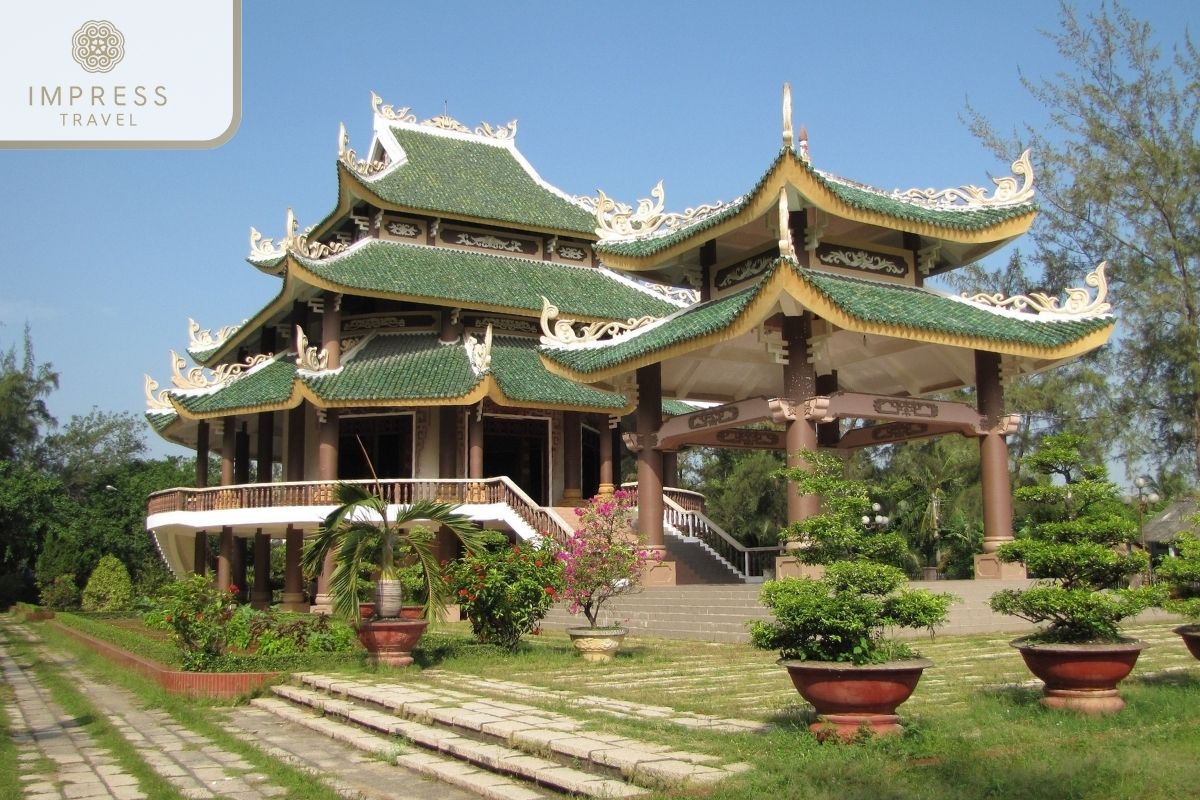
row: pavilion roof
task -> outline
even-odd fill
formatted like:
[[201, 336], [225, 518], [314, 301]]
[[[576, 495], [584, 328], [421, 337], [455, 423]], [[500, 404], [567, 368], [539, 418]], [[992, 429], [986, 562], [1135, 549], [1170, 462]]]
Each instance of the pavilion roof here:
[[597, 381], [744, 334], [777, 311], [779, 302], [785, 295], [842, 329], [869, 334], [1053, 360], [1076, 355], [1105, 343], [1115, 323], [1108, 313], [1068, 316], [1024, 314], [946, 295], [925, 288], [866, 280], [810, 270], [787, 259], [778, 259], [757, 284], [721, 298], [682, 309], [668, 317], [608, 340], [572, 345], [547, 344], [539, 349], [549, 369], [579, 380]]
[[908, 193], [889, 192], [852, 181], [815, 168], [793, 148], [784, 148], [751, 189], [732, 203], [712, 205], [707, 212], [685, 216], [651, 232], [620, 237], [603, 237], [595, 246], [596, 252], [618, 266], [631, 266], [681, 247], [692, 247], [701, 233], [706, 240], [714, 235], [713, 229], [739, 226], [759, 216], [775, 203], [782, 188], [791, 186], [816, 207], [838, 217], [952, 241], [975, 242], [1002, 241], [1025, 231], [1037, 210], [1032, 198], [1015, 202], [987, 202], [983, 204], [957, 204], [912, 198]]
[[[490, 349], [490, 364], [481, 369], [472, 360], [462, 343], [442, 343], [434, 333], [373, 333], [345, 354], [340, 369], [311, 371], [297, 367], [294, 354], [282, 354], [225, 382], [205, 389], [169, 390], [165, 395], [181, 417], [197, 419], [293, 408], [306, 398], [319, 407], [353, 407], [431, 405], [468, 405], [490, 397], [497, 405], [622, 413], [629, 409], [629, 401], [622, 395], [580, 384], [547, 372], [536, 353], [536, 341], [531, 338], [495, 336]], [[159, 431], [158, 418], [167, 416], [159, 411], [147, 416]]]

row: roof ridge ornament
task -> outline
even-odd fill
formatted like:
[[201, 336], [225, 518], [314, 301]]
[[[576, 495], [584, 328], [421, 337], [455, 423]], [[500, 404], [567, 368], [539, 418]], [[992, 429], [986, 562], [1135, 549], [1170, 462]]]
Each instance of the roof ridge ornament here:
[[270, 238], [266, 238], [253, 226], [250, 230], [250, 260], [268, 260], [283, 257], [289, 251], [307, 258], [320, 259], [335, 255], [348, 249], [351, 245], [346, 242], [335, 241], [327, 243], [308, 240], [312, 227], [297, 235], [298, 224], [292, 208], [288, 208], [285, 226], [285, 237], [277, 244]]
[[[894, 198], [944, 209], [969, 209], [1011, 205], [1029, 202], [1034, 198], [1034, 173], [1030, 159], [1030, 149], [1026, 149], [1011, 166], [1013, 175], [991, 179], [996, 186], [992, 196], [988, 197], [986, 188], [968, 184], [960, 187], [937, 190], [930, 188], [923, 189], [913, 188], [903, 191], [896, 189], [890, 194]], [[1020, 184], [1015, 176], [1022, 178]]]
[[[540, 317], [540, 322], [543, 333], [540, 340], [543, 345], [570, 345], [592, 343], [606, 336], [613, 337], [636, 330], [653, 322], [657, 322], [659, 318], [649, 315], [638, 318], [629, 318], [624, 321], [605, 321], [590, 323], [581, 323], [575, 320], [560, 318], [560, 309], [542, 295], [543, 307]], [[581, 329], [576, 333], [576, 325], [582, 325]]]
[[387, 120], [408, 123], [416, 123], [416, 118], [414, 114], [410, 113], [410, 107], [402, 107], [396, 110], [391, 104], [383, 104], [382, 98], [373, 91], [371, 93], [371, 104], [373, 113]]
[[1071, 317], [1094, 316], [1108, 313], [1112, 306], [1107, 300], [1108, 285], [1105, 273], [1109, 263], [1105, 260], [1084, 278], [1086, 286], [1097, 288], [1096, 298], [1092, 299], [1089, 289], [1081, 287], [1066, 288], [1067, 301], [1059, 307], [1059, 298], [1039, 292], [1005, 298], [1001, 293], [980, 293], [972, 295], [964, 291], [960, 296], [968, 301], [998, 308], [1009, 308], [1020, 313], [1031, 309], [1039, 315], [1059, 317]]
[[661, 179], [651, 191], [651, 197], [639, 199], [636, 212], [627, 204], [615, 201], [598, 189], [598, 198], [578, 197], [574, 199], [585, 207], [591, 206], [597, 222], [595, 232], [601, 241], [624, 240], [659, 234], [668, 234], [699, 222], [708, 217], [721, 212], [741, 202], [745, 196], [740, 196], [728, 203], [720, 201], [686, 209], [681, 213], [663, 213], [665, 195]]
[[169, 392], [166, 388], [159, 391], [159, 385], [157, 381], [147, 374], [145, 374], [144, 390], [146, 395], [147, 409], [150, 412], [161, 411], [174, 411], [173, 407], [169, 399]]
[[473, 373], [478, 376], [491, 370], [493, 328], [492, 324], [488, 324], [481, 340], [477, 339], [475, 335], [471, 334], [464, 337], [463, 343], [466, 354]]
[[295, 325], [295, 339], [297, 355], [295, 362], [298, 368], [313, 372], [325, 371], [328, 367], [328, 352], [324, 349], [319, 349], [315, 346], [309, 346], [308, 340], [301, 325]]
[[782, 131], [783, 147], [786, 151], [794, 148], [794, 136], [791, 89], [789, 82], [784, 82], [783, 87], [782, 107], [783, 127]]
[[244, 320], [239, 324], [227, 325], [219, 329], [215, 334], [209, 329], [200, 329], [199, 325], [193, 318], [188, 319], [189, 351], [196, 350], [209, 349], [220, 346], [245, 325], [248, 320]]
[[483, 121], [473, 131], [446, 112], [418, 122], [417, 117], [411, 111], [411, 107], [396, 108], [389, 104], [384, 104], [381, 97], [372, 90], [371, 95], [372, 112], [377, 116], [389, 121], [426, 126], [459, 133], [470, 134], [502, 141], [514, 141], [517, 131], [517, 120], [513, 119], [506, 124], [493, 125]]
[[206, 371], [203, 367], [197, 366], [183, 371], [187, 364], [185, 359], [172, 350], [170, 351], [172, 367], [172, 383], [177, 389], [185, 391], [191, 390], [206, 389], [227, 384], [246, 372], [262, 364], [274, 360], [274, 354], [261, 354], [246, 358], [245, 363], [225, 363]]
[[349, 146], [349, 137], [344, 123], [339, 122], [337, 159], [350, 170], [363, 177], [369, 177], [383, 170], [389, 165], [387, 159], [377, 160], [358, 159], [356, 151]]

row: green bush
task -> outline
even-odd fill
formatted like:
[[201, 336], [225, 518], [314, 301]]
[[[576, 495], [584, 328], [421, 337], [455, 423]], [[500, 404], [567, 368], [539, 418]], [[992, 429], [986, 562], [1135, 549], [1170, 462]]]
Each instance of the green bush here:
[[80, 592], [73, 575], [65, 574], [55, 577], [49, 584], [41, 586], [41, 605], [53, 610], [71, 610], [79, 608], [80, 600]]
[[[1169, 611], [1180, 614], [1195, 622], [1200, 622], [1200, 537], [1193, 531], [1179, 533], [1173, 542], [1177, 555], [1164, 560], [1157, 570], [1157, 577], [1171, 586], [1176, 598], [1164, 603], [1164, 608]], [[1200, 525], [1200, 516], [1193, 519], [1193, 524]]]
[[82, 595], [82, 610], [90, 612], [121, 612], [132, 608], [133, 588], [129, 574], [124, 564], [113, 555], [105, 555], [98, 562], [90, 577]]
[[143, 621], [148, 627], [167, 631], [181, 650], [183, 669], [190, 671], [212, 671], [220, 656], [224, 654], [227, 644], [228, 623], [237, 609], [235, 587], [222, 591], [212, 586], [205, 575], [193, 575], [164, 587], [162, 594], [157, 598], [155, 608], [143, 616]]
[[528, 542], [510, 546], [502, 536], [487, 542], [487, 549], [448, 565], [446, 578], [464, 613], [469, 617], [475, 637], [482, 643], [493, 644], [510, 651], [517, 649], [522, 636], [535, 628], [545, 616], [562, 589], [563, 569], [551, 543], [544, 541], [539, 545]]
[[261, 656], [294, 655], [309, 653], [348, 652], [356, 649], [356, 636], [354, 630], [344, 622], [333, 620], [325, 615], [300, 614], [256, 610], [250, 606], [241, 606], [232, 615], [226, 627], [227, 644], [230, 648], [254, 652]]
[[870, 508], [870, 499], [865, 482], [846, 478], [841, 460], [835, 456], [820, 452], [804, 454], [809, 468], [787, 469], [784, 473], [802, 494], [816, 494], [822, 498], [823, 512], [790, 526], [784, 533], [787, 539], [804, 543], [795, 553], [803, 563], [825, 565], [823, 578], [788, 578], [765, 583], [759, 597], [762, 603], [773, 610], [774, 620], [753, 622], [750, 641], [759, 648], [780, 650], [782, 657], [791, 659], [871, 664], [917, 656], [908, 645], [884, 638], [885, 629], [895, 627], [931, 629], [945, 622], [953, 596], [904, 587], [908, 580], [899, 565], [907, 560], [907, 546], [901, 535], [862, 526], [862, 517]]
[[1120, 516], [1116, 486], [1108, 480], [1104, 466], [1085, 464], [1082, 454], [1083, 437], [1071, 433], [1047, 436], [1037, 450], [1022, 459], [1022, 464], [1041, 475], [1038, 483], [1016, 489], [1015, 497], [1032, 505], [1039, 515], [1028, 523], [1019, 539], [1000, 547], [997, 554], [1004, 562], [1024, 562], [1031, 577], [1040, 581], [1029, 590], [1003, 590], [991, 596], [992, 610], [1047, 625], [1029, 639], [1036, 642], [1100, 642], [1120, 640], [1119, 622], [1163, 600], [1161, 590], [1155, 587], [1126, 588], [1122, 585], [1128, 577], [1148, 568], [1146, 553], [1127, 551], [1136, 535], [1136, 525]]

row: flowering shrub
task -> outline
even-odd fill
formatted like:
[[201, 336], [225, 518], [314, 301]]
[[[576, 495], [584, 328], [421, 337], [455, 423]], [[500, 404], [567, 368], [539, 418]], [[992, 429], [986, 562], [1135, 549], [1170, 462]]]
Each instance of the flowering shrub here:
[[635, 500], [634, 493], [618, 490], [611, 498], [593, 497], [584, 508], [575, 509], [582, 526], [571, 535], [557, 556], [563, 565], [564, 588], [562, 598], [570, 603], [570, 612], [576, 614], [582, 611], [592, 628], [596, 628], [599, 610], [606, 601], [615, 596], [631, 590], [640, 584], [646, 568], [661, 561], [662, 554], [649, 552], [639, 541], [630, 521]]
[[252, 650], [263, 656], [290, 655], [305, 653], [332, 652], [345, 652], [355, 649], [356, 636], [352, 628], [343, 622], [332, 620], [327, 615], [295, 614], [256, 610], [250, 606], [241, 606], [232, 615], [226, 627], [227, 646], [242, 650]]
[[511, 651], [516, 649], [522, 635], [536, 628], [562, 590], [563, 565], [556, 559], [553, 544], [547, 541], [537, 544], [526, 542], [510, 546], [505, 538], [497, 536], [488, 542], [486, 549], [448, 565], [445, 578], [462, 610], [469, 616], [475, 636], [480, 642], [494, 644]]
[[238, 588], [234, 585], [223, 591], [213, 587], [205, 575], [193, 575], [165, 586], [156, 601], [155, 608], [143, 616], [143, 621], [148, 627], [167, 631], [183, 653], [183, 669], [191, 671], [207, 671], [212, 669], [226, 649], [228, 631], [227, 626], [237, 607]]

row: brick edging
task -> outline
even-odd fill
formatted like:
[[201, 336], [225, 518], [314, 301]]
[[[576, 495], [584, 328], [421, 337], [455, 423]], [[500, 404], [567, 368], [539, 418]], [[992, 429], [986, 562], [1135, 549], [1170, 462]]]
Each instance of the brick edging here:
[[219, 699], [229, 699], [249, 694], [276, 679], [282, 673], [274, 672], [206, 673], [169, 670], [156, 662], [129, 652], [117, 646], [52, 620], [48, 624], [84, 643], [109, 660], [119, 665], [129, 667], [158, 683], [169, 692], [186, 696]]

